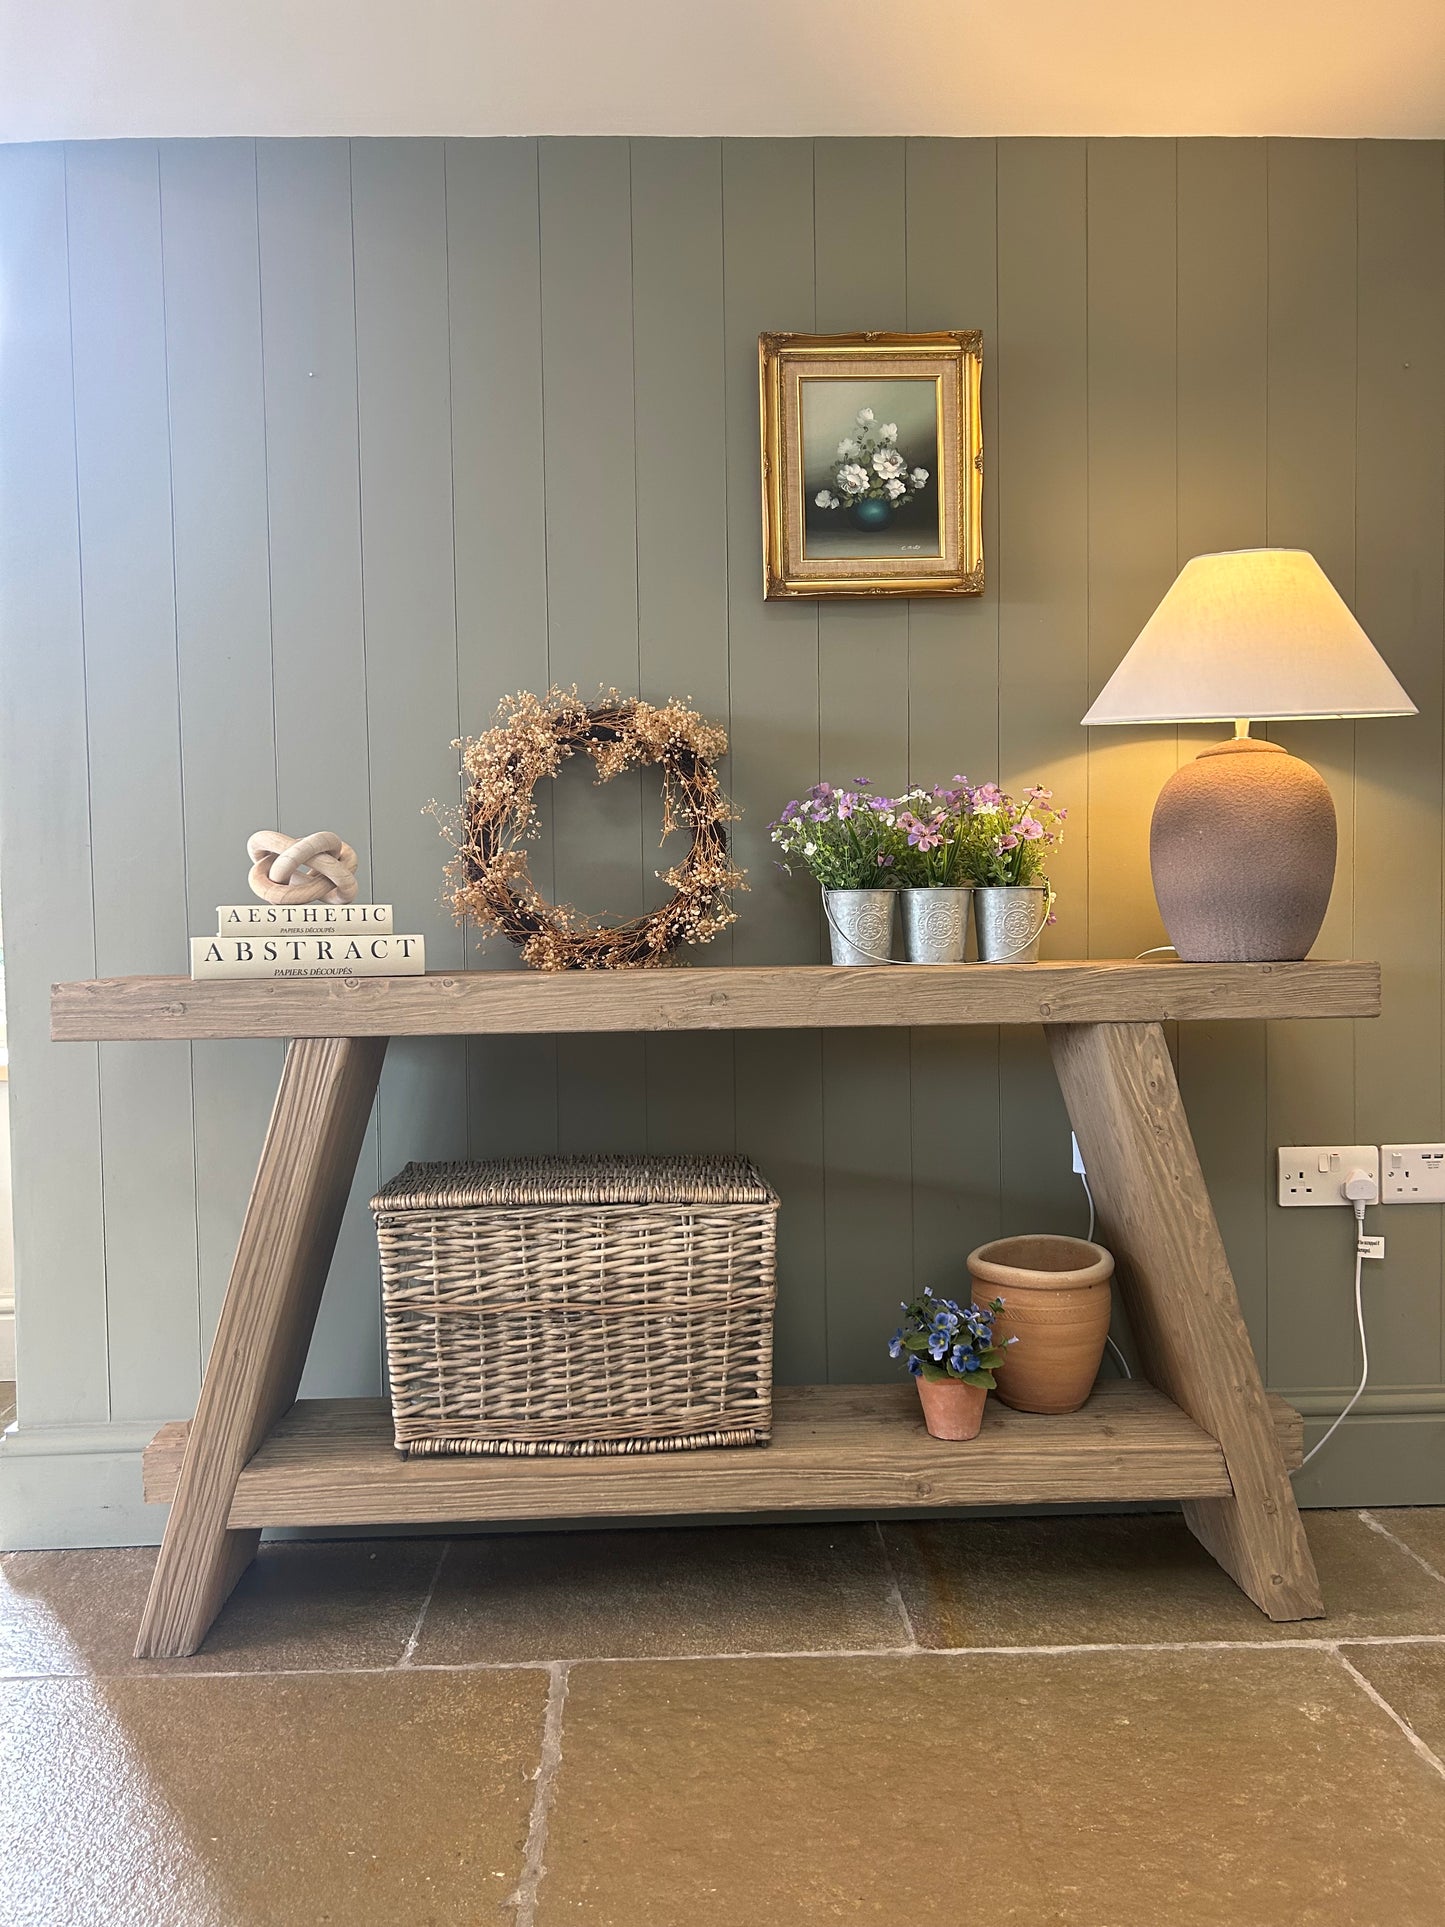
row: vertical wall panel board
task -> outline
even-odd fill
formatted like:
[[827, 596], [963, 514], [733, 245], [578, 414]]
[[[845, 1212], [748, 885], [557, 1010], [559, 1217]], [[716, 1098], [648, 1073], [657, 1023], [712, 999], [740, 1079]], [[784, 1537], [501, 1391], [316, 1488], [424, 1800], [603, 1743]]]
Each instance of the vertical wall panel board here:
[[90, 826], [66, 232], [65, 153], [59, 146], [0, 147], [0, 276], [7, 291], [0, 347], [0, 763], [0, 855], [6, 934], [17, 1324], [25, 1422], [64, 1424], [104, 1421], [108, 1414], [104, 1242], [96, 1047], [50, 1045], [48, 999], [50, 982], [95, 975]]
[[[1095, 140], [1088, 144], [1088, 694], [1091, 701], [1111, 675], [1176, 574], [1176, 232], [1176, 145], [1168, 140]], [[1148, 839], [1154, 799], [1177, 766], [1177, 731], [1171, 727], [1096, 730], [1088, 733], [1088, 955], [1125, 958], [1166, 940], [1150, 885]]]
[[[246, 896], [246, 835], [279, 822], [276, 789], [255, 148], [249, 140], [163, 143], [160, 164], [167, 370], [174, 505], [176, 623], [188, 902], [195, 934], [213, 929], [213, 906]], [[281, 1047], [262, 1042], [197, 1043], [192, 1055], [195, 1108], [197, 1240], [200, 1275], [202, 1356], [209, 1350], [279, 1072]], [[177, 942], [174, 967], [182, 969], [184, 953]]]
[[[67, 157], [77, 460], [95, 888], [96, 965], [100, 975], [174, 971], [188, 928], [180, 756], [158, 157], [153, 143], [103, 143], [72, 146]], [[199, 1383], [199, 1330], [190, 1046], [112, 1043], [101, 1047], [100, 1082], [112, 1416], [139, 1418], [190, 1410]], [[136, 862], [137, 835], [144, 838], [145, 862]]]
[[[635, 141], [631, 148], [637, 529], [637, 576], [641, 694], [654, 703], [680, 698], [726, 728], [729, 718], [727, 629], [728, 583], [721, 144], [712, 140]], [[690, 1033], [646, 1038], [647, 1142], [652, 1151], [732, 1150], [735, 1141], [734, 1040], [729, 1034]], [[671, 891], [656, 874], [682, 858], [689, 838], [685, 826], [659, 849], [657, 778], [643, 776], [643, 881], [649, 902], [664, 901]], [[731, 931], [711, 945], [683, 952], [682, 961], [722, 966], [732, 959]], [[725, 763], [721, 773], [725, 788], [732, 776]]]
[[[444, 852], [425, 805], [458, 800], [455, 741], [459, 727], [453, 554], [444, 146], [439, 141], [355, 141], [352, 146], [363, 583], [370, 755], [373, 886], [382, 900], [394, 902], [401, 927], [425, 934], [429, 969], [461, 966], [462, 938], [441, 898]], [[381, 1165], [388, 1174], [410, 1159], [461, 1157], [467, 1142], [465, 1044], [458, 1039], [400, 1041], [390, 1049], [378, 1101]]]
[[[262, 317], [279, 827], [296, 834], [331, 828], [357, 847], [360, 896], [373, 895], [370, 778], [363, 609], [350, 150], [345, 141], [295, 140], [257, 143], [257, 178]], [[380, 1180], [375, 1118], [358, 1164], [301, 1389], [305, 1397], [373, 1392], [380, 1386], [379, 1284], [374, 1230], [367, 1205]]]
[[[1198, 553], [1262, 545], [1265, 531], [1267, 272], [1266, 148], [1262, 141], [1219, 140], [1178, 143], [1178, 564]], [[1194, 1136], [1261, 1365], [1266, 1362], [1266, 1236], [1270, 1171], [1265, 1103], [1265, 1031], [1263, 1025], [1225, 1022], [1177, 1026], [1179, 1073]], [[1181, 761], [1228, 732], [1216, 727], [1180, 730]]]
[[[998, 769], [998, 679], [997, 496], [987, 465], [996, 449], [996, 388], [992, 360], [996, 345], [997, 151], [993, 141], [909, 140], [906, 150], [906, 220], [907, 325], [910, 332], [978, 328], [984, 335], [983, 421], [985, 448], [984, 543], [986, 588], [982, 596], [908, 603], [909, 780], [931, 784], [964, 773], [975, 783], [995, 777]], [[998, 1031], [969, 1029], [915, 1031], [910, 1040], [913, 1285], [953, 1291], [967, 1287], [967, 1251], [997, 1233], [999, 1220]]]
[[[547, 478], [547, 573], [551, 670], [555, 681], [591, 700], [603, 685], [635, 696], [639, 686], [630, 157], [626, 140], [542, 141], [540, 155], [544, 442]], [[573, 758], [543, 804], [553, 825], [557, 900], [606, 919], [620, 919], [643, 908], [644, 813], [642, 775], [634, 770], [598, 786], [590, 759]], [[565, 1038], [558, 1043], [559, 1128], [563, 1150], [640, 1152], [646, 1145], [646, 1051], [642, 1037]]]
[[[999, 313], [995, 362], [999, 418], [997, 453], [989, 468], [999, 505], [997, 578], [1000, 600], [1000, 779], [1008, 788], [1043, 782], [1070, 811], [1069, 833], [1050, 864], [1058, 895], [1058, 927], [1045, 933], [1044, 954], [1086, 955], [1088, 916], [1086, 743], [1078, 722], [1087, 705], [1088, 481], [1085, 147], [1074, 140], [1023, 140], [999, 145]], [[1036, 1229], [1082, 1232], [1086, 1221], [1081, 1190], [1071, 1171], [1068, 1124], [1041, 1033], [1012, 1030], [1001, 1041], [1002, 1230], [1005, 1234]]]
[[[820, 957], [817, 894], [806, 878], [785, 876], [776, 868], [766, 828], [785, 802], [818, 777], [817, 606], [807, 601], [762, 600], [757, 342], [761, 331], [811, 331], [815, 320], [813, 277], [813, 155], [811, 142], [727, 141], [723, 145], [727, 534], [732, 795], [742, 814], [735, 842], [749, 885], [732, 938], [737, 963], [816, 963]], [[735, 1040], [738, 1149], [752, 1156], [780, 1194], [775, 1372], [780, 1382], [809, 1382], [827, 1377], [820, 1033], [814, 1032], [742, 1033]]]
[[[822, 1043], [826, 1175], [829, 1377], [867, 1383], [893, 1374], [884, 1346], [912, 1273], [910, 1039], [905, 1031], [826, 1032]], [[821, 140], [815, 144], [815, 275], [818, 327], [823, 332], [907, 328], [905, 146], [902, 141]], [[819, 730], [822, 773], [836, 783], [866, 776], [894, 792], [906, 782], [909, 764], [908, 603], [890, 598], [824, 603], [819, 615]]]
[[[1269, 142], [1269, 280], [1267, 541], [1311, 550], [1346, 601], [1353, 604], [1355, 584], [1356, 272], [1356, 147], [1328, 141]], [[1344, 1386], [1356, 1371], [1351, 1300], [1352, 1235], [1343, 1213], [1281, 1210], [1269, 1210], [1269, 1370], [1275, 1384], [1289, 1388]], [[1350, 1024], [1271, 1025], [1268, 1049], [1269, 1145], [1356, 1141], [1353, 1038]], [[1344, 721], [1271, 725], [1268, 734], [1311, 762], [1331, 786], [1339, 819], [1340, 857], [1334, 894], [1314, 955], [1353, 956], [1353, 756], [1356, 725]]]
[[[1365, 1142], [1436, 1140], [1441, 1136], [1441, 835], [1442, 571], [1439, 544], [1445, 520], [1445, 188], [1439, 149], [1418, 142], [1363, 142], [1359, 148], [1359, 346], [1356, 613], [1419, 707], [1418, 717], [1358, 724], [1355, 770], [1356, 842], [1362, 855], [1355, 878], [1356, 945], [1383, 963], [1383, 1013], [1379, 1022], [1356, 1025], [1357, 1126]], [[1379, 1384], [1419, 1384], [1441, 1353], [1441, 1211], [1420, 1206], [1379, 1217], [1389, 1236], [1388, 1274], [1370, 1304], [1371, 1361]]]
[[[489, 727], [500, 698], [519, 691], [544, 692], [549, 686], [537, 143], [523, 140], [452, 140], [445, 146], [452, 393], [452, 447], [461, 731], [471, 737]], [[467, 1043], [471, 1155], [498, 1156], [555, 1151], [557, 1143], [556, 1044], [552, 1038], [494, 1038]], [[468, 930], [468, 968], [522, 968], [515, 948], [500, 936], [480, 939]], [[531, 872], [544, 895], [552, 889], [550, 838], [542, 838], [530, 850]], [[542, 798], [543, 817], [550, 820], [550, 799]]]

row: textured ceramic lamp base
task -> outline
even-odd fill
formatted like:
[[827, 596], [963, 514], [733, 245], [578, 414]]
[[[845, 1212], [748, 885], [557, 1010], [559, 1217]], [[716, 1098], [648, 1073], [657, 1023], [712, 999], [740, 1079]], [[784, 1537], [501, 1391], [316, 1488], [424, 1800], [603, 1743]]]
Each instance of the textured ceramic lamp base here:
[[1337, 842], [1335, 814], [1327, 784], [1311, 767], [1274, 744], [1246, 737], [1214, 746], [1175, 773], [1160, 793], [1153, 816], [1150, 846], [1154, 890], [1168, 935], [1182, 962], [1256, 962], [1301, 960], [1308, 954], [1324, 919], [1334, 878]]

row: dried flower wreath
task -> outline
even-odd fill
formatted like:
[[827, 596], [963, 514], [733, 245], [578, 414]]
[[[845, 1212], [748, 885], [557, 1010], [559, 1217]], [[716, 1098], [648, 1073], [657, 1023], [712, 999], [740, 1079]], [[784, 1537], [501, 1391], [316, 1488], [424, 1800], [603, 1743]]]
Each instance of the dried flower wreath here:
[[[545, 699], [525, 693], [502, 700], [495, 725], [479, 738], [461, 743], [467, 786], [448, 876], [448, 899], [459, 921], [469, 917], [484, 934], [500, 933], [519, 946], [527, 963], [547, 971], [662, 965], [679, 945], [708, 942], [735, 920], [727, 892], [745, 885], [730, 856], [727, 827], [736, 817], [712, 766], [726, 752], [726, 733], [676, 701], [659, 707], [608, 690], [590, 707], [572, 691], [552, 690]], [[568, 907], [547, 904], [530, 879], [524, 843], [538, 834], [534, 789], [580, 749], [593, 757], [599, 784], [631, 767], [658, 766], [663, 774], [663, 838], [684, 823], [692, 828], [692, 846], [683, 860], [663, 874], [675, 895], [658, 909], [613, 927], [598, 925]]]

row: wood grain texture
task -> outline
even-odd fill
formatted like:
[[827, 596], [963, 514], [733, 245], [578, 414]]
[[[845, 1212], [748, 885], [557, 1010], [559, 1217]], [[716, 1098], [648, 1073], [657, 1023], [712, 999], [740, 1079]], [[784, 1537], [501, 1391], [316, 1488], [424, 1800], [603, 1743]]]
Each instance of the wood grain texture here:
[[[1103, 1383], [1079, 1413], [1050, 1418], [1017, 1413], [990, 1399], [980, 1437], [966, 1448], [929, 1439], [911, 1383], [776, 1387], [773, 1438], [769, 1446], [619, 1458], [403, 1460], [394, 1450], [389, 1409], [381, 1400], [301, 1401], [282, 1419], [239, 1478], [230, 1523], [239, 1534], [263, 1525], [339, 1525], [855, 1509], [866, 1511], [1077, 1499], [1226, 1498], [1230, 1488], [1218, 1447], [1162, 1395], [1141, 1384]], [[181, 1422], [164, 1427], [144, 1456], [145, 1497], [154, 1503], [173, 1497], [190, 1427]], [[1298, 1462], [1302, 1430], [1298, 1415], [1281, 1400], [1270, 1400], [1270, 1418], [1286, 1460]]]
[[294, 1399], [386, 1051], [382, 1040], [304, 1040], [291, 1044], [262, 1154], [138, 1638], [137, 1657], [174, 1657], [193, 1652], [255, 1548], [255, 1534], [232, 1532], [228, 1520], [237, 1477]]
[[1147, 1375], [1220, 1444], [1232, 1484], [1232, 1497], [1195, 1500], [1184, 1508], [1190, 1528], [1237, 1583], [1274, 1620], [1322, 1616], [1319, 1586], [1193, 1143], [1161, 1026], [1103, 1024], [1052, 1029], [1048, 1038], [1066, 1104], [1086, 1162], [1098, 1207], [1100, 1236], [1117, 1258], [1116, 1274]]
[[1356, 961], [1230, 965], [1058, 960], [1042, 964], [929, 966], [911, 970], [800, 965], [562, 973], [463, 973], [406, 978], [193, 982], [187, 978], [123, 978], [54, 985], [51, 1035], [58, 1041], [266, 1036], [434, 1036], [492, 1032], [514, 1033], [887, 1027], [983, 1024], [1153, 1023], [1175, 1019], [1372, 1017], [1379, 1013], [1379, 965]]

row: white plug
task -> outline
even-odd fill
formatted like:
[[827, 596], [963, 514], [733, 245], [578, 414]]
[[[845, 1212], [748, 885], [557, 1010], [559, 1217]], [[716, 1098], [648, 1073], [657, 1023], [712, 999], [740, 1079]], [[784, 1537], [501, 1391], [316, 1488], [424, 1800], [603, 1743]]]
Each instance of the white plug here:
[[1082, 1177], [1086, 1177], [1086, 1169], [1076, 1134], [1071, 1132], [1072, 1166], [1073, 1172]]

